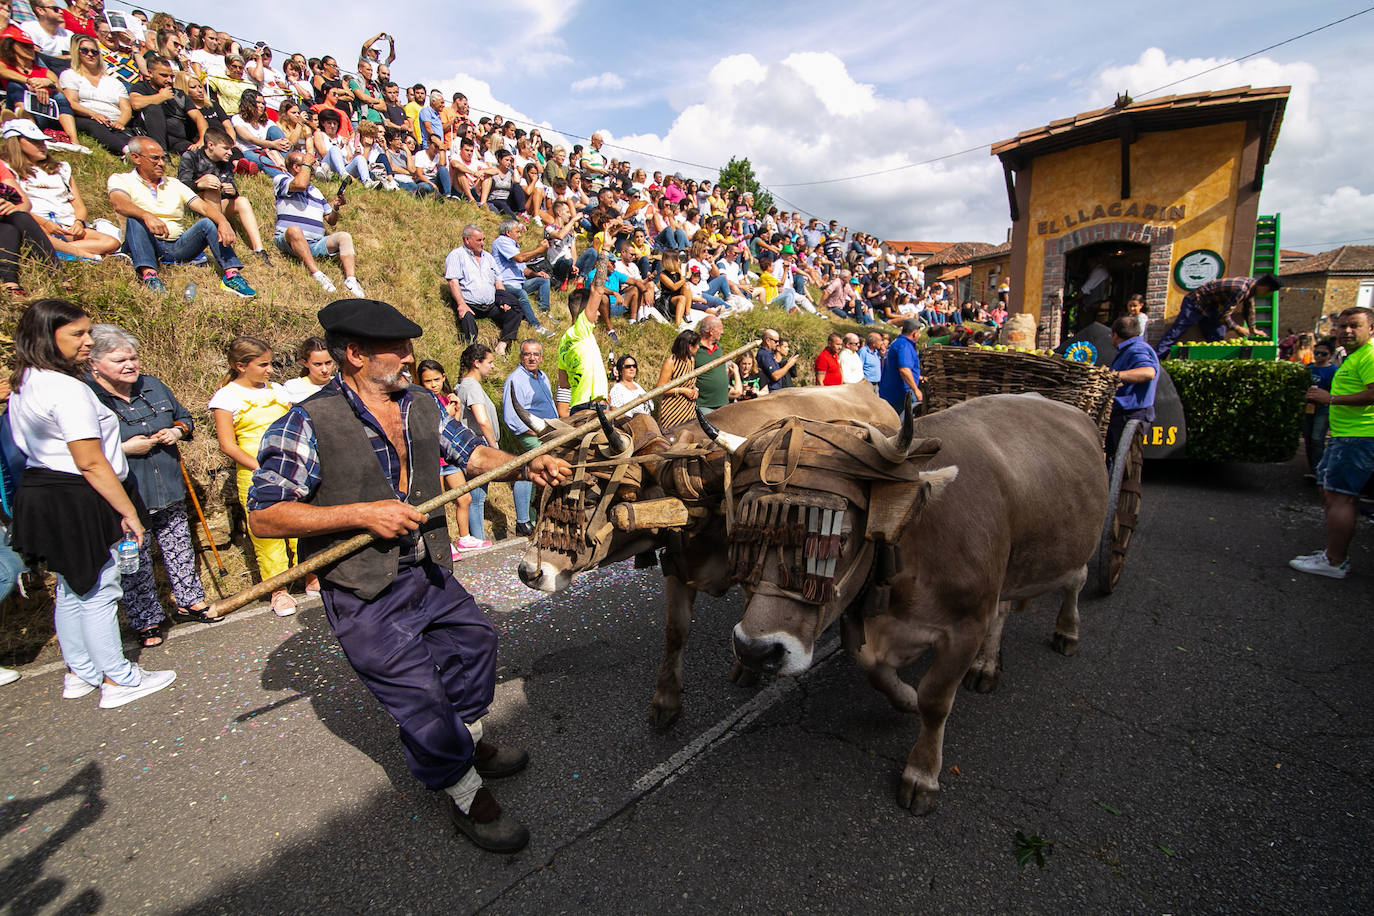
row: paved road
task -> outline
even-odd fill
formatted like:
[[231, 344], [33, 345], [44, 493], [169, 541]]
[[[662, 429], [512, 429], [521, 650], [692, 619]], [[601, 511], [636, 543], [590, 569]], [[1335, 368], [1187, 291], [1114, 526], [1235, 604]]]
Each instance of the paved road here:
[[[839, 652], [801, 678], [747, 690], [729, 684], [729, 629], [740, 613], [739, 595], [702, 603], [689, 651], [687, 710], [673, 731], [655, 733], [645, 717], [661, 644], [658, 574], [613, 567], [550, 600], [516, 584], [508, 551], [464, 561], [464, 578], [505, 632], [492, 734], [532, 749], [532, 769], [497, 787], [499, 799], [530, 823], [535, 842], [514, 858], [482, 854], [452, 834], [438, 802], [407, 775], [391, 724], [350, 672], [315, 606], [285, 621], [264, 613], [190, 631], [143, 655], [146, 665], [178, 669], [174, 687], [116, 712], [59, 698], [59, 673], [34, 673], [0, 694], [0, 912], [437, 913], [942, 911], [947, 912], [1339, 912], [1365, 908], [1374, 891], [1368, 860], [1374, 715], [1369, 578], [1299, 581], [1284, 561], [1319, 542], [1320, 512], [1294, 466], [1217, 468], [1171, 465], [1149, 469], [1142, 527], [1121, 588], [1112, 598], [1084, 602], [1082, 652], [1066, 660], [1048, 649], [1054, 611], [1043, 603], [1008, 623], [1002, 686], [990, 697], [961, 692], [948, 725], [941, 808], [920, 820], [897, 808], [892, 795], [917, 724], [887, 707]], [[1053, 842], [1044, 868], [1016, 866], [1016, 831]], [[1374, 571], [1367, 532], [1353, 561]]]

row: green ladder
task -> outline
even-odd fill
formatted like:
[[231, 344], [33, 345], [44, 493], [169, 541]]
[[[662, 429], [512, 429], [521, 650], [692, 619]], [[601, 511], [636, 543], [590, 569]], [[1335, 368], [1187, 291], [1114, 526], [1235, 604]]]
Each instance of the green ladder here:
[[[1267, 273], [1278, 276], [1280, 265], [1280, 214], [1258, 217], [1253, 252], [1251, 276]], [[1255, 297], [1256, 324], [1259, 330], [1267, 334], [1270, 340], [1277, 340], [1279, 296], [1276, 292], [1265, 298]]]

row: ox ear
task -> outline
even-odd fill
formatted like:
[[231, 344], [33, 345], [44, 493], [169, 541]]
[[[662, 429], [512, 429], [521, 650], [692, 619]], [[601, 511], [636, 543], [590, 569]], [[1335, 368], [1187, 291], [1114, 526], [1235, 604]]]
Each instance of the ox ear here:
[[901, 534], [916, 517], [928, 502], [938, 497], [958, 475], [957, 465], [919, 474], [917, 482], [893, 481], [874, 482], [870, 491], [865, 537], [870, 540], [896, 544]]
[[953, 465], [921, 473], [918, 478], [923, 489], [928, 489], [924, 498], [927, 502], [938, 498], [943, 492], [956, 478], [958, 474], [958, 466]]

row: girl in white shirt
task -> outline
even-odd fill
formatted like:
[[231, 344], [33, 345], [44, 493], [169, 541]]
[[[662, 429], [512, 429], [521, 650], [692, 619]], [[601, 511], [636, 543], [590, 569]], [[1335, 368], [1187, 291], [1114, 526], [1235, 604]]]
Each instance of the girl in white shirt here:
[[90, 318], [82, 309], [64, 300], [42, 299], [30, 306], [20, 318], [14, 333], [15, 362], [9, 416], [14, 442], [27, 456], [25, 473], [14, 503], [13, 542], [18, 553], [42, 558], [57, 575], [54, 624], [67, 670], [63, 688], [63, 698], [75, 699], [101, 688], [101, 708], [119, 706], [167, 686], [175, 679], [175, 671], [146, 671], [123, 656], [117, 619], [117, 603], [122, 594], [117, 543], [126, 536], [141, 544], [145, 533], [135, 486], [124, 484], [130, 470], [122, 449], [118, 419], [77, 375], [91, 350]]
[[19, 185], [30, 204], [32, 215], [57, 250], [84, 259], [100, 258], [117, 250], [122, 242], [119, 228], [107, 220], [96, 219], [87, 224], [88, 213], [72, 175], [71, 164], [52, 157], [45, 140], [36, 140], [24, 135], [20, 129], [12, 129], [0, 145], [0, 156], [17, 177]]

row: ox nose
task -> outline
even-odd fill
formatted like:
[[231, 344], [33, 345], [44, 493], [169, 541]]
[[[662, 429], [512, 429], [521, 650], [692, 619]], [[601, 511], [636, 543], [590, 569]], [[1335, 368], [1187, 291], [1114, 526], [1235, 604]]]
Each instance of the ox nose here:
[[742, 665], [752, 670], [768, 674], [776, 674], [782, 666], [787, 649], [780, 641], [767, 639], [752, 639], [743, 635], [736, 631], [734, 635], [734, 647], [736, 656]]

